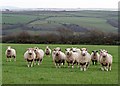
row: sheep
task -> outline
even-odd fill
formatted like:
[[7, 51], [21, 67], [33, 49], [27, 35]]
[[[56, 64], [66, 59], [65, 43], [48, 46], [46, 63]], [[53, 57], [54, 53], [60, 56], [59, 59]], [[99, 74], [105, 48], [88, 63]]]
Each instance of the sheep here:
[[81, 70], [82, 71], [87, 71], [85, 70], [89, 67], [91, 59], [91, 56], [88, 52], [87, 48], [81, 48], [80, 51], [81, 49], [80, 59], [79, 57], [79, 62]]
[[65, 64], [66, 56], [61, 50], [61, 48], [57, 47], [56, 49], [55, 47], [52, 53], [53, 61], [57, 69], [58, 66], [60, 68], [62, 63], [63, 66]]
[[24, 59], [28, 62], [27, 66], [29, 67], [33, 67], [34, 61], [34, 60], [36, 57], [36, 55], [33, 48], [28, 48], [26, 52], [24, 54]]
[[45, 54], [50, 57], [51, 51], [51, 49], [47, 46], [46, 45]]
[[101, 52], [100, 57], [101, 70], [104, 71], [104, 70], [109, 71], [110, 70], [111, 71], [112, 64], [113, 58], [114, 57], [110, 54], [109, 54], [107, 50], [101, 50], [100, 54]]
[[77, 66], [79, 62], [80, 50], [76, 48], [66, 48], [65, 51], [66, 56], [66, 60], [68, 64], [68, 68], [69, 68], [71, 63], [72, 67], [73, 68], [74, 68], [74, 64], [77, 63]]
[[12, 60], [11, 59], [13, 56], [15, 62], [16, 60], [16, 50], [12, 48], [10, 47], [12, 46], [8, 46], [5, 52], [5, 54], [7, 58], [7, 62]]
[[44, 51], [43, 50], [38, 48], [39, 47], [35, 47], [34, 49], [35, 55], [36, 53], [36, 58], [34, 60], [35, 64], [34, 62], [35, 65], [38, 61], [38, 65], [41, 64], [44, 56]]
[[100, 56], [97, 50], [93, 50], [91, 54], [91, 58], [92, 62], [93, 65], [97, 65], [97, 64], [99, 61], [99, 56]]

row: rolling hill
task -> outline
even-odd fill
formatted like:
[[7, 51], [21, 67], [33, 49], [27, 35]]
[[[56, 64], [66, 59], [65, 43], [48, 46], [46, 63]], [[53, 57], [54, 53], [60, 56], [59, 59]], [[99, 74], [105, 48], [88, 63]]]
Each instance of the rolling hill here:
[[90, 30], [94, 30], [93, 29], [105, 32], [112, 32], [117, 33], [118, 29], [117, 24], [118, 26], [118, 15], [117, 11], [90, 11], [86, 10], [84, 11], [6, 11], [2, 12], [2, 22], [1, 22], [3, 27], [2, 28], [2, 35], [17, 34], [22, 31], [26, 31], [32, 34], [37, 34], [46, 33], [57, 33], [57, 29], [58, 30], [62, 28], [70, 30], [76, 33], [83, 33]]

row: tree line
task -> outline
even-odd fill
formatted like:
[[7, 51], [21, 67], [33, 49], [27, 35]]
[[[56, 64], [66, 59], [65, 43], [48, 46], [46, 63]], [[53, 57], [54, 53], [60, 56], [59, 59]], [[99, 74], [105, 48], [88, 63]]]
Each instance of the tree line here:
[[93, 44], [102, 45], [118, 45], [120, 44], [119, 35], [116, 33], [106, 33], [101, 31], [95, 30], [91, 30], [84, 33], [79, 34], [75, 34], [73, 31], [66, 29], [58, 29], [57, 32], [59, 33], [51, 33], [43, 34], [35, 35], [31, 34], [26, 31], [20, 32], [19, 34], [15, 35], [7, 35], [2, 37], [2, 43], [27, 43], [42, 44], [90, 44], [93, 45], [91, 44], [95, 45]]

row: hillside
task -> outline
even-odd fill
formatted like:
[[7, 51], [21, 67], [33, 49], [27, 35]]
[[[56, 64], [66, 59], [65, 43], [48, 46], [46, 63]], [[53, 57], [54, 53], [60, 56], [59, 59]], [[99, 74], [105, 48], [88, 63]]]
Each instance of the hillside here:
[[17, 34], [22, 31], [26, 31], [32, 34], [36, 34], [53, 33], [57, 33], [58, 30], [62, 28], [67, 29], [74, 32], [75, 33], [83, 33], [94, 29], [97, 30], [105, 32], [112, 32], [117, 33], [118, 27], [117, 28], [118, 22], [116, 21], [118, 21], [117, 17], [118, 15], [117, 11], [89, 11], [85, 10], [87, 11], [4, 11], [2, 14], [2, 23], [1, 21], [3, 28], [2, 26], [2, 31], [3, 31], [2, 35]]

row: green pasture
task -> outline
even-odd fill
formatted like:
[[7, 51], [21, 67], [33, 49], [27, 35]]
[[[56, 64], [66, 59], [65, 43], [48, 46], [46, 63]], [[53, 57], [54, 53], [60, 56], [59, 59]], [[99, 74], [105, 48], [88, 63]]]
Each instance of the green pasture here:
[[[54, 44], [1, 44], [2, 46], [2, 83], [5, 84], [117, 84], [118, 82], [118, 46], [113, 46], [95, 45], [72, 45]], [[66, 67], [59, 68], [55, 68], [55, 67], [52, 61], [52, 57], [50, 57], [44, 56], [44, 58], [42, 63], [40, 66], [36, 65], [34, 67], [30, 68], [27, 67], [27, 63], [25, 61], [23, 57], [23, 55], [27, 48], [32, 47], [36, 47], [36, 46], [44, 50], [47, 45], [49, 45], [51, 49], [55, 48], [56, 47], [61, 47], [61, 48], [64, 53], [65, 49], [66, 48], [71, 47], [75, 47], [80, 48], [84, 47], [88, 48], [89, 53], [91, 53], [92, 50], [107, 49], [109, 53], [113, 55], [113, 60], [112, 71], [101, 71], [100, 68], [100, 64], [99, 64], [96, 66], [90, 65], [89, 69], [88, 70], [84, 72], [79, 70], [75, 65], [75, 68], [74, 69], [70, 68], [67, 68], [67, 64], [65, 64]], [[7, 46], [9, 46], [9, 45], [16, 49], [17, 53], [17, 60], [15, 63], [14, 61], [10, 62], [6, 62], [5, 49], [6, 51]]]

